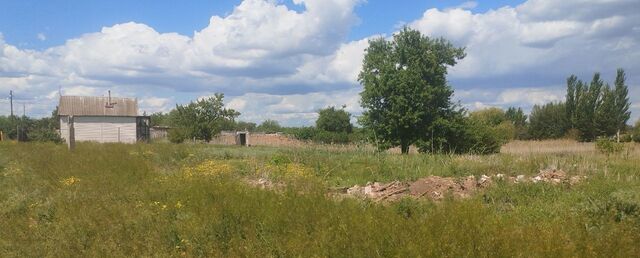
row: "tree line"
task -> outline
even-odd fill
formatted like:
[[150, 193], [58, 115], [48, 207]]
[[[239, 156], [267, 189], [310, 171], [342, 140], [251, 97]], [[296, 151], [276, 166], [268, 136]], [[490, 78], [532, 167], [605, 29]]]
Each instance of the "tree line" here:
[[567, 79], [567, 91], [565, 101], [550, 103], [539, 106], [534, 106], [530, 116], [529, 132], [532, 139], [543, 139], [567, 137], [582, 141], [593, 141], [600, 137], [615, 137], [618, 141], [623, 137], [630, 140], [632, 134], [621, 135], [626, 132], [632, 132], [627, 124], [630, 118], [630, 101], [628, 95], [628, 86], [626, 82], [626, 75], [623, 69], [618, 69], [613, 87], [603, 81], [599, 73], [595, 73], [589, 83], [585, 82], [572, 75]]

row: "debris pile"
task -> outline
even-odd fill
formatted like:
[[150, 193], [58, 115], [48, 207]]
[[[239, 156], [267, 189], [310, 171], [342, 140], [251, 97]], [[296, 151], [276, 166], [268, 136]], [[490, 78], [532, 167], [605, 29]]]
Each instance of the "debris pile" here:
[[388, 200], [395, 200], [400, 198], [405, 195], [409, 189], [408, 184], [397, 181], [395, 181], [385, 184], [377, 182], [373, 183], [368, 183], [364, 186], [356, 185], [347, 189], [345, 194], [358, 197], [365, 197], [373, 199], [377, 201]]
[[[498, 174], [491, 176], [487, 175], [462, 177], [458, 178], [454, 177], [429, 176], [410, 182], [393, 181], [388, 183], [374, 182], [369, 182], [363, 186], [357, 185], [350, 187], [331, 188], [328, 195], [339, 198], [348, 197], [366, 198], [376, 201], [396, 201], [405, 197], [418, 199], [419, 198], [427, 198], [433, 200], [440, 200], [448, 196], [455, 198], [466, 198], [470, 197], [478, 191], [489, 187], [496, 182], [505, 182], [510, 184], [531, 183], [536, 183], [563, 184], [574, 185], [586, 179], [586, 176], [576, 176], [568, 177], [566, 173], [562, 170], [552, 168], [540, 170], [538, 174], [532, 177], [528, 177], [524, 175], [511, 176], [507, 176], [503, 174]], [[285, 184], [281, 182], [276, 182], [263, 178], [245, 179], [246, 184], [262, 189], [275, 190], [284, 188]]]
[[455, 197], [464, 198], [471, 196], [477, 189], [489, 186], [492, 182], [489, 176], [483, 175], [478, 180], [473, 176], [469, 176], [465, 178], [455, 178], [449, 177], [431, 176], [419, 179], [411, 183], [404, 183], [397, 181], [385, 184], [377, 182], [372, 183], [368, 183], [364, 186], [356, 185], [347, 189], [344, 193], [349, 196], [370, 198], [376, 201], [391, 201], [399, 199], [403, 197], [423, 198], [429, 198], [435, 200], [443, 199], [447, 194], [451, 194]]
[[554, 184], [562, 183], [565, 179], [566, 178], [566, 174], [564, 171], [553, 168], [554, 169], [550, 169], [540, 170], [538, 174], [530, 180], [535, 183], [540, 182], [548, 182]]
[[568, 177], [564, 171], [553, 168], [541, 170], [535, 177], [528, 177], [524, 175], [512, 176], [507, 176], [503, 174], [497, 174], [493, 176], [483, 175], [477, 178], [474, 176], [469, 176], [461, 178], [433, 176], [425, 177], [409, 183], [405, 183], [398, 181], [394, 181], [389, 183], [371, 182], [363, 186], [356, 185], [349, 188], [342, 188], [340, 195], [353, 197], [368, 198], [378, 201], [390, 201], [397, 200], [404, 197], [417, 198], [428, 198], [432, 200], [440, 200], [449, 195], [455, 198], [468, 198], [479, 190], [489, 187], [496, 181], [505, 181], [508, 183], [536, 183], [540, 182], [554, 184], [566, 183], [572, 185], [580, 182], [586, 178], [586, 176], [578, 176]]

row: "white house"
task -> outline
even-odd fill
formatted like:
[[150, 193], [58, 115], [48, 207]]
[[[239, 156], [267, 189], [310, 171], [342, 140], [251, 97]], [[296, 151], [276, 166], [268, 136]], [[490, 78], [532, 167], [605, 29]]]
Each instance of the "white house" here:
[[70, 138], [70, 127], [73, 126], [73, 129], [75, 141], [93, 141], [103, 143], [113, 142], [134, 143], [139, 140], [144, 140], [148, 139], [149, 133], [149, 117], [142, 116], [138, 116], [138, 108], [137, 99], [131, 98], [91, 97], [79, 96], [61, 96], [59, 105], [58, 113], [60, 121], [60, 134], [67, 142]]

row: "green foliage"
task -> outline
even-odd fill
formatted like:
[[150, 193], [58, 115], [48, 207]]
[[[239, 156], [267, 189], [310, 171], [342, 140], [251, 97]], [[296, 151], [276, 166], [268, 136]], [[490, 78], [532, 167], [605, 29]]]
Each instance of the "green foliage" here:
[[495, 107], [490, 107], [492, 108], [487, 108], [474, 111], [469, 114], [470, 119], [474, 119], [475, 120], [486, 124], [490, 126], [496, 126], [506, 121], [507, 121], [507, 117], [505, 113], [502, 109]]
[[582, 141], [592, 141], [599, 136], [611, 136], [625, 130], [627, 122], [630, 116], [630, 103], [628, 95], [628, 87], [626, 84], [626, 76], [624, 70], [618, 69], [613, 89], [602, 81], [599, 73], [595, 73], [590, 84], [586, 84], [573, 75], [567, 79], [566, 112], [571, 128], [576, 129], [579, 133], [578, 139]]
[[600, 105], [597, 107], [594, 120], [597, 136], [611, 136], [615, 135], [618, 129], [617, 115], [616, 114], [615, 97], [614, 92], [610, 89], [609, 85], [605, 85], [605, 86], [602, 90], [602, 97]]
[[378, 147], [385, 148], [400, 146], [403, 153], [408, 153], [409, 146], [419, 140], [426, 140], [425, 132], [431, 128], [438, 119], [448, 119], [455, 108], [451, 100], [453, 89], [448, 85], [446, 80], [447, 68], [454, 65], [465, 56], [464, 48], [455, 48], [451, 43], [444, 39], [432, 39], [423, 35], [418, 31], [405, 27], [389, 41], [381, 37], [370, 41], [369, 46], [366, 50], [362, 69], [357, 80], [363, 85], [364, 89], [361, 93], [361, 104], [364, 110], [360, 123], [367, 129], [371, 130]]
[[219, 133], [225, 125], [234, 120], [240, 113], [232, 109], [224, 108], [223, 98], [224, 94], [215, 94], [215, 96], [198, 100], [187, 105], [177, 105], [170, 115], [171, 119], [171, 124], [180, 129], [181, 135], [188, 139], [194, 138], [198, 140], [210, 141], [212, 137]]
[[171, 121], [170, 113], [156, 112], [157, 113], [152, 113], [150, 116], [150, 126], [172, 126]]
[[535, 105], [531, 111], [528, 133], [533, 139], [542, 139], [559, 138], [564, 136], [569, 128], [569, 120], [567, 116], [565, 105], [564, 103], [548, 103], [542, 106]]
[[283, 127], [279, 125], [278, 121], [268, 119], [264, 121], [256, 128], [256, 131], [260, 132], [269, 133], [276, 133], [282, 131]]
[[624, 144], [622, 143], [618, 143], [615, 141], [609, 138], [601, 137], [596, 140], [596, 149], [601, 152], [605, 154], [612, 154], [622, 152], [624, 148]]
[[316, 121], [316, 128], [329, 132], [340, 133], [351, 133], [353, 128], [353, 127], [350, 121], [351, 119], [351, 114], [344, 110], [344, 106], [342, 109], [337, 109], [332, 106], [324, 109], [319, 110], [318, 114], [319, 114], [318, 118]]
[[285, 133], [292, 135], [297, 139], [306, 141], [310, 141], [318, 143], [333, 144], [359, 143], [366, 142], [367, 140], [366, 136], [362, 129], [357, 129], [357, 128], [350, 133], [342, 132], [331, 132], [315, 128], [316, 127], [300, 127], [298, 128], [285, 128]]
[[633, 129], [632, 136], [633, 141], [636, 142], [640, 142], [640, 118], [638, 121], [637, 120]]
[[240, 131], [247, 131], [252, 132], [256, 131], [257, 126], [256, 123], [250, 122], [239, 121], [237, 122], [236, 122], [233, 128], [233, 130]]
[[58, 132], [59, 126], [59, 121], [57, 113], [57, 106], [52, 113], [51, 117], [46, 117], [38, 119], [35, 119], [23, 116], [24, 117], [16, 117], [18, 116], [10, 117], [0, 116], [0, 131], [2, 131], [6, 139], [25, 141], [50, 142], [57, 143], [62, 143], [63, 141]]
[[496, 127], [492, 126], [485, 121], [478, 118], [464, 117], [462, 113], [458, 113], [450, 119], [440, 119], [436, 120], [428, 133], [430, 137], [420, 141], [416, 144], [421, 152], [436, 153], [460, 153], [489, 154], [499, 152], [501, 145], [507, 142], [513, 131], [505, 133]]
[[167, 134], [168, 140], [172, 143], [183, 143], [184, 141], [189, 139], [189, 135], [186, 129], [182, 128], [170, 128], [168, 132], [168, 136]]
[[622, 131], [626, 126], [626, 124], [630, 118], [631, 113], [629, 109], [631, 104], [630, 100], [628, 96], [628, 87], [626, 84], [626, 75], [623, 69], [618, 69], [614, 85], [613, 96], [614, 94], [614, 113], [616, 125], [618, 131]]
[[529, 138], [527, 127], [528, 126], [527, 121], [527, 115], [524, 114], [522, 108], [518, 107], [517, 109], [514, 107], [509, 107], [505, 113], [506, 119], [510, 121], [514, 126], [515, 132], [514, 137], [515, 139], [524, 140]]

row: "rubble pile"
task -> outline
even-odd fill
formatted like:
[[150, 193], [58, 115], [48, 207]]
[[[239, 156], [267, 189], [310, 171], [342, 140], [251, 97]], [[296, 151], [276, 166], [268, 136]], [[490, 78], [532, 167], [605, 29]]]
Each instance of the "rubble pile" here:
[[340, 192], [343, 195], [362, 198], [368, 198], [378, 201], [393, 201], [404, 197], [417, 198], [427, 198], [433, 200], [440, 200], [449, 195], [455, 198], [467, 198], [471, 196], [479, 190], [489, 187], [496, 181], [505, 181], [508, 183], [543, 183], [558, 184], [565, 183], [573, 185], [578, 183], [587, 178], [584, 176], [578, 176], [568, 177], [564, 171], [554, 168], [541, 170], [535, 177], [528, 177], [523, 175], [513, 176], [506, 176], [503, 174], [497, 174], [493, 176], [483, 175], [477, 178], [474, 176], [469, 176], [461, 178], [433, 176], [425, 177], [409, 183], [404, 183], [399, 181], [395, 181], [388, 183], [370, 182], [363, 186], [358, 185], [348, 188], [342, 188]]

